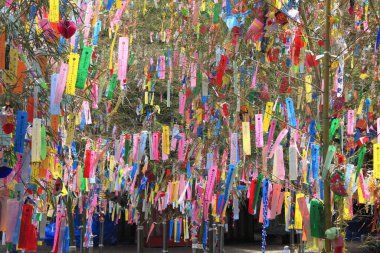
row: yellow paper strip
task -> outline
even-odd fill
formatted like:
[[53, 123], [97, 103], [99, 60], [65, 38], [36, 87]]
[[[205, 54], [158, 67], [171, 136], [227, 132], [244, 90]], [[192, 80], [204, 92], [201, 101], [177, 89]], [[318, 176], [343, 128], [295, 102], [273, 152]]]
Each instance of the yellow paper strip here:
[[13, 48], [10, 48], [10, 51], [9, 56], [10, 54], [9, 63], [9, 68], [6, 72], [5, 70], [4, 80], [5, 82], [10, 84], [15, 85], [17, 81], [18, 62], [18, 53], [17, 49]]
[[49, 14], [48, 18], [49, 22], [54, 23], [58, 23], [59, 21], [59, 0], [49, 0]]
[[311, 75], [307, 75], [306, 77], [305, 75], [305, 85], [306, 99], [306, 103], [311, 103], [312, 101], [312, 84], [311, 86], [312, 81], [312, 77]]
[[363, 107], [365, 99], [363, 97], [360, 102], [359, 106], [356, 113], [357, 115], [361, 115], [363, 110]]
[[109, 69], [111, 70], [113, 67], [113, 51], [117, 35], [119, 29], [119, 25], [116, 25], [116, 27], [114, 37], [112, 41], [110, 53], [109, 60]]
[[263, 122], [263, 130], [266, 134], [268, 131], [268, 130], [270, 123], [273, 107], [273, 102], [268, 102], [267, 101], [266, 106]]
[[163, 141], [162, 139], [163, 143], [163, 152], [168, 155], [170, 154], [169, 135], [169, 126], [165, 126], [161, 127], [163, 128], [163, 136], [162, 134]]
[[79, 58], [79, 54], [74, 53], [70, 53], [69, 56], [69, 64], [68, 62], [69, 67], [66, 85], [65, 93], [69, 95], [75, 95], [75, 86], [78, 72]]
[[251, 155], [251, 145], [250, 128], [250, 123], [248, 122], [242, 122], [242, 126], [243, 144], [243, 149], [244, 155]]
[[[295, 222], [294, 226], [296, 230], [302, 230], [302, 220], [303, 222], [302, 216], [300, 210], [298, 201], [297, 201], [296, 202], [295, 218]], [[300, 193], [296, 194], [296, 200], [299, 200], [297, 199], [300, 198], [304, 197], [304, 194]]]
[[[377, 143], [373, 145], [373, 177], [376, 179], [380, 179], [380, 143]], [[379, 125], [378, 127], [380, 127]]]

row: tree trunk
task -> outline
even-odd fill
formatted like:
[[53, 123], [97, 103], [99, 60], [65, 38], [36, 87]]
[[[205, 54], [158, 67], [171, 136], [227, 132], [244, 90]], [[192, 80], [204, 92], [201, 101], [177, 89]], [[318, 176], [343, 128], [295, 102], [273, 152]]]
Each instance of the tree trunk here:
[[70, 246], [76, 246], [76, 242], [74, 228], [74, 219], [72, 209], [72, 199], [69, 197], [68, 197], [66, 206], [67, 208], [67, 217], [69, 226], [70, 242]]

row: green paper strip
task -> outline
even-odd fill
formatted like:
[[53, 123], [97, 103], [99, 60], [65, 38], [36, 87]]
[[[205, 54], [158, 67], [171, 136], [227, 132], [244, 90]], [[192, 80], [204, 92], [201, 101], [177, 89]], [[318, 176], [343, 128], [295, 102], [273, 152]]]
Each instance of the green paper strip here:
[[356, 170], [355, 183], [356, 181], [358, 176], [360, 172], [360, 170], [363, 164], [364, 157], [366, 153], [367, 149], [365, 145], [364, 145], [360, 147], [358, 154], [358, 160]]
[[41, 149], [40, 154], [41, 160], [45, 160], [46, 159], [47, 151], [46, 134], [46, 130], [45, 126], [42, 126], [41, 129]]
[[257, 205], [260, 191], [261, 186], [263, 178], [263, 175], [260, 173], [258, 176], [255, 188], [254, 197], [254, 203], [253, 210], [256, 210]]
[[331, 124], [329, 132], [329, 140], [331, 141], [335, 133], [339, 126], [339, 119], [334, 119]]
[[76, 88], [80, 89], [84, 89], [88, 73], [88, 69], [90, 65], [90, 61], [92, 56], [92, 48], [88, 47], [84, 47], [81, 55], [78, 70], [78, 72], [76, 84]]
[[329, 171], [332, 160], [335, 155], [336, 149], [336, 147], [332, 145], [331, 144], [328, 148], [328, 150], [324, 164], [322, 175], [323, 179], [325, 179]]
[[113, 98], [113, 95], [117, 80], [117, 76], [118, 75], [114, 74], [112, 76], [108, 90], [107, 99], [109, 100]]
[[217, 24], [219, 21], [219, 4], [215, 4], [214, 6], [213, 19], [213, 24]]
[[78, 167], [80, 170], [79, 174], [80, 176], [80, 183], [81, 181], [80, 189], [81, 191], [85, 191], [86, 189], [86, 185], [85, 178], [83, 178], [84, 166], [83, 162], [82, 165], [83, 166], [78, 166]]
[[320, 238], [324, 238], [324, 208], [323, 203], [319, 201], [314, 199], [315, 200], [311, 200], [310, 205], [310, 228], [312, 237]]
[[124, 158], [125, 164], [127, 164], [129, 156], [129, 154], [131, 146], [131, 142], [130, 140], [126, 140], [125, 143], [125, 147]]

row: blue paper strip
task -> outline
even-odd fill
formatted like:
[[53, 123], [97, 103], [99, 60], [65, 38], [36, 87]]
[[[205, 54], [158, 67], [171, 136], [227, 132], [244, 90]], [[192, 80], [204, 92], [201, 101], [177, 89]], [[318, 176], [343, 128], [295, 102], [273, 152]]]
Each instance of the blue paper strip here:
[[312, 164], [312, 174], [314, 179], [318, 178], [319, 166], [319, 160], [320, 146], [317, 144], [312, 144], [311, 148]]
[[286, 101], [288, 117], [289, 125], [292, 127], [296, 127], [297, 123], [296, 120], [296, 116], [293, 103], [292, 98], [288, 97], [287, 99], [286, 97]]
[[27, 123], [28, 113], [24, 111], [18, 111], [17, 114], [16, 130], [15, 141], [15, 145], [14, 149], [16, 153], [21, 153], [22, 155], [24, 148], [24, 143], [27, 126]]
[[92, 38], [92, 42], [93, 46], [96, 46], [98, 42], [100, 30], [101, 30], [101, 22], [99, 19], [96, 23], [94, 30], [93, 36]]
[[174, 220], [170, 220], [169, 233], [169, 240], [172, 240], [173, 236], [173, 230], [174, 224]]
[[60, 106], [59, 102], [57, 105], [54, 101], [55, 101], [56, 93], [58, 82], [58, 74], [53, 74], [51, 77], [51, 81], [50, 98], [50, 111], [51, 115], [59, 115], [60, 113]]

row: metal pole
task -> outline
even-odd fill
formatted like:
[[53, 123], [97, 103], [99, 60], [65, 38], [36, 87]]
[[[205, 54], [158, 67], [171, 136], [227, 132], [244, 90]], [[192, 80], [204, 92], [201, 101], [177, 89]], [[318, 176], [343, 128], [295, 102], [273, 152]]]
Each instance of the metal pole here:
[[216, 253], [216, 248], [217, 232], [217, 226], [214, 222], [212, 225], [212, 248], [211, 246], [212, 250], [212, 253]]
[[291, 221], [291, 223], [293, 226], [291, 230], [291, 239], [290, 237], [291, 244], [290, 251], [291, 253], [295, 253], [295, 232], [294, 228], [295, 220], [295, 194], [294, 190], [291, 189], [291, 213], [290, 215], [292, 223]]
[[209, 208], [208, 227], [208, 239], [207, 252], [212, 253], [216, 253], [213, 251], [214, 247], [213, 248], [214, 240], [214, 227], [212, 213], [211, 207]]
[[[330, 86], [330, 54], [331, 46], [330, 48], [331, 27], [331, 23], [330, 19], [331, 13], [331, 0], [326, 0], [325, 3], [326, 25], [325, 29], [324, 56], [323, 68], [324, 74], [324, 79], [323, 102], [323, 110], [322, 114], [323, 122], [323, 157], [325, 161], [329, 144], [329, 130], [330, 126], [329, 117]], [[331, 218], [332, 218], [331, 207], [331, 194], [330, 190], [329, 173], [324, 180], [324, 201], [325, 205], [324, 210], [325, 222], [324, 220], [325, 228], [326, 229], [330, 228], [332, 223]], [[331, 252], [331, 243], [327, 238], [325, 241], [325, 252]]]
[[103, 253], [103, 252], [104, 244], [103, 246], [104, 238], [104, 220], [103, 213], [100, 213], [100, 229], [99, 246], [99, 252], [102, 253]]
[[163, 253], [167, 253], [168, 251], [168, 243], [167, 238], [168, 240], [167, 233], [167, 222], [165, 219], [163, 222], [163, 247], [162, 251]]
[[224, 253], [224, 224], [220, 223], [222, 224], [219, 224], [219, 253]]
[[142, 225], [138, 225], [137, 230], [137, 253], [142, 253], [144, 252], [143, 243], [143, 227]]
[[90, 236], [89, 247], [89, 253], [93, 253], [93, 235]]

